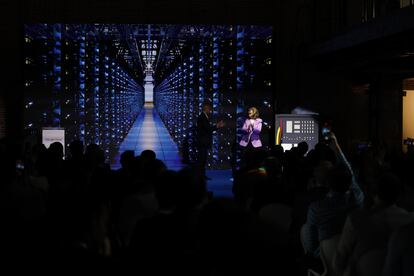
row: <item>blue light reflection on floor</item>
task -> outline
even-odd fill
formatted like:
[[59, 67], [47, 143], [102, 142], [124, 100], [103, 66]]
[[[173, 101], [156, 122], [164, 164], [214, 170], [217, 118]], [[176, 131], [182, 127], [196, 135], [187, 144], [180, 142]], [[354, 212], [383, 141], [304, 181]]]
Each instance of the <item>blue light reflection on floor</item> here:
[[169, 169], [178, 170], [184, 167], [184, 165], [181, 161], [179, 150], [167, 130], [158, 114], [151, 104], [146, 104], [130, 130], [127, 136], [121, 144], [119, 150], [119, 152], [111, 165], [112, 170], [120, 168], [119, 158], [120, 154], [126, 150], [134, 150], [135, 155], [140, 155], [142, 151], [148, 149], [152, 150], [156, 153], [156, 157], [164, 162]]
[[[120, 168], [119, 158], [121, 153], [127, 150], [134, 150], [135, 155], [140, 155], [143, 150], [150, 149], [156, 153], [156, 157], [164, 162], [169, 170], [180, 170], [186, 166], [182, 163], [180, 154], [176, 144], [175, 144], [164, 124], [152, 104], [146, 104], [137, 118], [134, 124], [131, 128], [128, 134], [120, 146], [118, 153], [111, 164], [111, 168], [115, 170]], [[207, 176], [211, 178], [207, 183], [208, 190], [212, 192], [214, 197], [232, 197], [231, 186], [232, 188], [231, 170], [207, 170]]]

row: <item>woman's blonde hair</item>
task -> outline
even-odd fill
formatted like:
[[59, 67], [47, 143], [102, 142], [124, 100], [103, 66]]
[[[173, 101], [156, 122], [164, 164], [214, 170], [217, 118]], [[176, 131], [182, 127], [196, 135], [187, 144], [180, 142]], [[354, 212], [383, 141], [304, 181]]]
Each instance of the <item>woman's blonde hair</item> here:
[[257, 108], [255, 107], [251, 107], [247, 110], [250, 111], [250, 109], [253, 113], [252, 119], [253, 117], [253, 119], [257, 119], [259, 116], [259, 112]]

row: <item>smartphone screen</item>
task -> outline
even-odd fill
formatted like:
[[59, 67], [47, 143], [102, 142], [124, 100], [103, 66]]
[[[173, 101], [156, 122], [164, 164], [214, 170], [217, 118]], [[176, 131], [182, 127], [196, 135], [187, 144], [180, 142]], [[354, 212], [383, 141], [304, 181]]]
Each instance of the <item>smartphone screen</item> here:
[[19, 170], [24, 170], [24, 165], [22, 161], [21, 160], [17, 160], [16, 163], [16, 169]]
[[323, 127], [322, 130], [322, 135], [325, 140], [328, 140], [330, 131], [330, 129], [326, 127]]

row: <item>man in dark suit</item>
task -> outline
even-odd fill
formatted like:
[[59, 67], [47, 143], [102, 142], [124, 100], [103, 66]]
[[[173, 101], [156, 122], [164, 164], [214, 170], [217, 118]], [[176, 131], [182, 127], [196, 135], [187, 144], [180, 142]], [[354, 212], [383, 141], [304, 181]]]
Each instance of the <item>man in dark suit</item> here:
[[205, 174], [205, 169], [207, 158], [207, 154], [212, 145], [212, 137], [213, 131], [224, 126], [224, 122], [220, 121], [213, 125], [210, 124], [210, 120], [212, 113], [212, 105], [208, 102], [204, 102], [202, 109], [202, 113], [198, 116], [197, 125], [197, 148], [198, 152], [197, 163], [198, 166], [201, 171], [201, 175], [205, 176], [207, 180], [208, 179]]

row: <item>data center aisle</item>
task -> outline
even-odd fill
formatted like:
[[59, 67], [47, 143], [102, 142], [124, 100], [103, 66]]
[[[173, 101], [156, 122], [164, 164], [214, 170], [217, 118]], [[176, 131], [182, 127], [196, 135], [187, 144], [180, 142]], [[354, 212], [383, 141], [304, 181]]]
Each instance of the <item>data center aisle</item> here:
[[111, 165], [112, 170], [120, 168], [120, 163], [119, 161], [121, 153], [127, 150], [134, 150], [136, 155], [140, 155], [142, 151], [148, 149], [152, 150], [156, 153], [156, 157], [164, 162], [169, 170], [178, 170], [186, 166], [181, 162], [181, 158], [177, 146], [173, 140], [153, 105], [153, 104], [146, 103], [127, 136], [120, 146], [119, 151]]
[[[111, 165], [112, 170], [120, 168], [120, 154], [127, 150], [134, 150], [135, 155], [140, 155], [143, 150], [150, 149], [156, 153], [156, 157], [164, 162], [169, 170], [180, 170], [186, 166], [181, 161], [180, 153], [177, 146], [171, 137], [163, 122], [152, 104], [145, 104], [140, 114], [137, 118], [129, 133], [122, 143], [120, 147], [119, 151]], [[206, 174], [212, 179], [207, 182], [207, 189], [212, 192], [214, 197], [233, 197], [231, 190], [232, 185], [231, 170], [207, 170]]]

